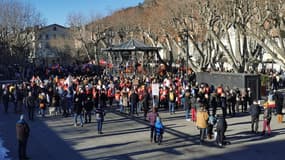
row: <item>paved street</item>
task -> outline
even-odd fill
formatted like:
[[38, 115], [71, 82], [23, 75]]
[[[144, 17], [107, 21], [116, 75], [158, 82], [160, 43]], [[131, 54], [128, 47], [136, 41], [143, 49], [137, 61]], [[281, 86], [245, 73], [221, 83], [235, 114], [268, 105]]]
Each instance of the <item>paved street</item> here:
[[[271, 124], [273, 131], [271, 137], [265, 137], [258, 135], [254, 135], [250, 133], [250, 117], [247, 115], [241, 115], [235, 118], [228, 118], [228, 129], [226, 135], [231, 144], [222, 148], [217, 147], [213, 141], [208, 141], [202, 146], [199, 144], [198, 137], [199, 132], [192, 122], [185, 121], [183, 111], [176, 112], [173, 116], [164, 111], [159, 112], [166, 127], [166, 131], [163, 142], [160, 146], [149, 141], [149, 130], [146, 122], [140, 117], [131, 118], [113, 111], [108, 111], [103, 128], [104, 135], [98, 135], [96, 129], [96, 123], [87, 124], [82, 127], [74, 127], [72, 118], [48, 118], [44, 120], [37, 119], [35, 122], [29, 122], [31, 129], [31, 134], [28, 147], [28, 154], [32, 159], [39, 160], [82, 160], [87, 159], [110, 160], [161, 159], [178, 159], [185, 160], [194, 159], [198, 160], [207, 159], [213, 160], [252, 159], [260, 160], [265, 159], [282, 159], [283, 155], [282, 152], [285, 146], [285, 123], [281, 124], [277, 124], [277, 120], [274, 115]], [[19, 116], [11, 112], [7, 115], [3, 114], [1, 106], [0, 121], [0, 136], [4, 141], [4, 146], [10, 150], [9, 158], [13, 159], [17, 159], [17, 145], [15, 135], [15, 123]], [[258, 129], [262, 129], [261, 122]]]

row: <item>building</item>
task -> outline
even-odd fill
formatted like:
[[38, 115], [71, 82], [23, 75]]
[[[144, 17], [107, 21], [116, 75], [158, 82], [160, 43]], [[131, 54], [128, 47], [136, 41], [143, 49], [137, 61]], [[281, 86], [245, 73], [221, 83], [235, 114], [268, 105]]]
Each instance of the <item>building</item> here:
[[36, 61], [35, 62], [43, 63], [44, 61], [45, 65], [49, 65], [54, 60], [62, 62], [67, 60], [68, 58], [73, 56], [72, 52], [74, 51], [73, 49], [74, 45], [74, 41], [70, 33], [70, 32], [69, 28], [56, 24], [53, 24], [46, 26], [35, 30], [35, 40], [36, 38], [34, 45], [33, 57]]

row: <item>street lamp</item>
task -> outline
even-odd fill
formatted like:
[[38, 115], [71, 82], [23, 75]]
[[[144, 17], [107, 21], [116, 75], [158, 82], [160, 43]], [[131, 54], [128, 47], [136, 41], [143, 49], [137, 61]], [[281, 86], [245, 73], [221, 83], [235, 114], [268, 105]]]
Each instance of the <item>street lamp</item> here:
[[179, 33], [180, 35], [180, 36], [184, 42], [185, 44], [186, 42], [186, 74], [188, 71], [188, 67], [189, 53], [189, 38], [190, 34], [189, 36], [189, 30], [188, 29], [184, 29]]

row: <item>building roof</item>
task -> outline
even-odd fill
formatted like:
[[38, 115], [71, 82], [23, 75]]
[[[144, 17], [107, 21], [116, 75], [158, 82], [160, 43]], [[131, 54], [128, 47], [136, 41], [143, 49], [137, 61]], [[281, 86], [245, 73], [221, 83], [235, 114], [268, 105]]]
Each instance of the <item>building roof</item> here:
[[51, 24], [47, 26], [45, 26], [39, 29], [41, 30], [52, 27], [56, 26], [64, 29], [70, 29], [68, 28], [58, 24]]

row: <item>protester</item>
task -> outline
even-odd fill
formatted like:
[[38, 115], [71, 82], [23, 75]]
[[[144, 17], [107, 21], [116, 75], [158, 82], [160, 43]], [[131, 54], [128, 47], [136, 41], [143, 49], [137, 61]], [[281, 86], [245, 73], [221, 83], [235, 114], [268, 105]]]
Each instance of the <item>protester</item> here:
[[168, 98], [169, 104], [169, 112], [170, 114], [174, 114], [175, 112], [176, 102], [175, 104], [176, 98], [177, 97], [175, 93], [175, 92], [172, 87], [169, 89], [169, 100]]
[[267, 129], [268, 136], [270, 136], [271, 132], [270, 121], [271, 123], [272, 113], [272, 109], [273, 108], [269, 107], [269, 103], [267, 101], [264, 105], [264, 110], [263, 125], [263, 130], [262, 135], [265, 135], [266, 127]]
[[90, 88], [86, 87], [86, 91], [82, 93], [81, 92], [82, 98], [82, 100], [84, 104], [85, 113], [84, 115], [85, 123], [91, 123], [92, 116], [91, 115], [91, 111], [92, 113], [94, 103], [93, 102], [93, 96]]
[[150, 126], [150, 142], [153, 142], [153, 138], [155, 143], [156, 142], [156, 138], [155, 127], [155, 122], [158, 115], [159, 117], [159, 114], [157, 112], [155, 107], [153, 107], [152, 110], [152, 112], [148, 113], [147, 118], [148, 122], [149, 120]]
[[26, 106], [27, 104], [28, 114], [29, 120], [34, 120], [35, 105], [35, 99], [33, 95], [32, 96], [32, 92], [29, 92], [28, 95], [26, 102], [27, 103]]
[[216, 140], [217, 144], [221, 147], [226, 144], [225, 137], [225, 133], [227, 129], [227, 123], [225, 117], [222, 115], [218, 115], [217, 118], [217, 124], [216, 128], [217, 134]]
[[226, 117], [227, 113], [226, 112], [227, 107], [226, 102], [226, 97], [225, 93], [222, 93], [220, 97], [220, 103], [218, 104], [222, 105], [219, 107], [221, 107], [223, 116]]
[[232, 89], [230, 89], [229, 102], [229, 113], [233, 118], [236, 114], [236, 108], [235, 110], [236, 104], [236, 99], [237, 101], [236, 96], [236, 92]]
[[122, 103], [120, 111], [121, 113], [125, 113], [127, 110], [129, 104], [128, 91], [125, 87], [122, 91], [121, 102]]
[[254, 99], [253, 104], [250, 105], [249, 112], [251, 116], [251, 132], [254, 133], [258, 133], [258, 129], [259, 117], [260, 111], [261, 113], [260, 107], [256, 100], [255, 101]]
[[83, 118], [82, 113], [84, 105], [84, 93], [82, 89], [81, 89], [75, 93], [73, 102], [74, 104], [74, 114], [75, 112], [74, 121], [74, 125], [76, 128], [77, 124], [77, 119], [79, 115], [80, 121], [80, 126], [83, 127]]
[[23, 114], [20, 116], [20, 120], [16, 123], [16, 132], [18, 143], [18, 152], [19, 160], [24, 160], [28, 159], [27, 154], [26, 154], [28, 138], [30, 133], [30, 130], [29, 126], [24, 119], [24, 115]]
[[129, 115], [133, 115], [134, 114], [138, 115], [137, 108], [138, 103], [139, 101], [139, 97], [135, 90], [132, 90], [130, 94], [130, 101], [129, 99], [130, 103], [130, 111]]
[[4, 89], [2, 97], [2, 101], [4, 106], [4, 112], [7, 113], [8, 113], [9, 99], [9, 93], [7, 89]]
[[285, 103], [284, 94], [282, 93], [277, 93], [276, 102], [276, 107], [277, 121], [278, 123], [282, 123], [283, 121], [283, 115], [282, 111], [284, 104], [285, 106], [284, 101]]
[[39, 100], [40, 114], [43, 116], [41, 117], [45, 117], [45, 112], [47, 103], [46, 96], [44, 92], [41, 92], [38, 98]]
[[204, 140], [204, 139], [206, 136], [206, 130], [208, 126], [208, 122], [207, 124], [209, 116], [206, 109], [205, 110], [205, 106], [201, 106], [197, 113], [197, 120], [196, 124], [200, 131], [200, 144], [203, 144]]
[[207, 135], [208, 139], [212, 139], [213, 137], [214, 132], [213, 134], [213, 128], [216, 123], [217, 119], [213, 113], [213, 111], [211, 111], [208, 119], [208, 120]]
[[160, 117], [158, 116], [156, 117], [155, 128], [155, 132], [157, 143], [160, 145], [162, 143], [164, 131], [164, 126], [162, 122]]
[[185, 116], [186, 120], [186, 121], [190, 121], [190, 116], [191, 104], [192, 106], [191, 101], [191, 96], [189, 95], [191, 95], [189, 91], [186, 91], [184, 99]]
[[95, 111], [95, 115], [97, 122], [97, 128], [98, 134], [103, 134], [102, 129], [103, 129], [103, 125], [105, 114], [105, 112], [103, 108], [100, 107], [102, 106], [98, 106], [98, 109], [97, 107]]
[[147, 114], [149, 110], [149, 102], [150, 96], [147, 90], [146, 89], [145, 87], [143, 95], [142, 106], [144, 114], [144, 118], [146, 121]]
[[202, 106], [201, 101], [199, 97], [195, 98], [193, 96], [194, 101], [193, 99], [194, 103], [192, 103], [193, 105], [193, 107], [191, 107], [191, 117], [193, 122], [196, 122], [197, 120], [197, 112], [200, 108], [201, 104]]

